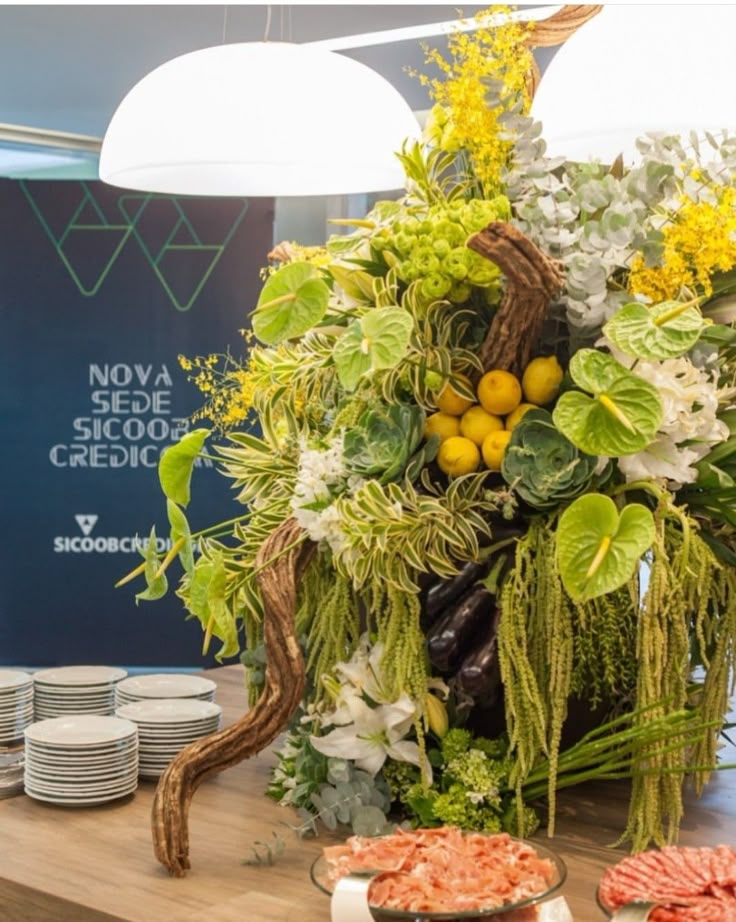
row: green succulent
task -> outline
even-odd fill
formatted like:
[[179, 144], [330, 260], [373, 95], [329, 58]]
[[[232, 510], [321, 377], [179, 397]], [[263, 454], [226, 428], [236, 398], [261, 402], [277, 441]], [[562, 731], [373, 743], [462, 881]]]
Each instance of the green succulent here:
[[518, 495], [532, 507], [542, 510], [548, 510], [581, 494], [590, 485], [598, 458], [582, 452], [555, 428], [551, 415], [545, 410], [537, 409], [528, 411], [514, 428], [504, 456], [501, 472], [506, 482], [513, 486]]
[[380, 477], [379, 483], [386, 484], [397, 479], [404, 471], [414, 451], [422, 440], [426, 414], [420, 407], [401, 404], [387, 406], [373, 406], [364, 412], [355, 427], [346, 433], [344, 440], [344, 459], [346, 467], [351, 473], [367, 477]]

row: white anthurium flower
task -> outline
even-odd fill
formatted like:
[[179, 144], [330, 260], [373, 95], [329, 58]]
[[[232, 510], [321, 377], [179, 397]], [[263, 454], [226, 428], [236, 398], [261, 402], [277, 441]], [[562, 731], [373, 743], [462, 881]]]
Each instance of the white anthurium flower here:
[[371, 709], [359, 696], [350, 696], [345, 703], [353, 718], [353, 723], [338, 727], [322, 737], [311, 736], [310, 741], [313, 747], [324, 755], [353, 760], [357, 768], [374, 775], [381, 769], [387, 757], [420, 766], [420, 754], [417, 743], [403, 739], [413, 724], [415, 707], [408, 695], [403, 694], [397, 701]]

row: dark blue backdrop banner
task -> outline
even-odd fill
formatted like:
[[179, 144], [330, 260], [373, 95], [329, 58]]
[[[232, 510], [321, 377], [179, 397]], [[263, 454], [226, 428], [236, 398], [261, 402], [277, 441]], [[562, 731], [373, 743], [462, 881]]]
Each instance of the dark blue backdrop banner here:
[[[134, 605], [134, 588], [112, 589], [117, 578], [141, 562], [134, 543], [155, 525], [158, 534], [168, 538], [168, 525], [156, 470], [160, 451], [183, 433], [202, 398], [180, 369], [176, 358], [229, 350], [239, 356], [244, 349], [239, 333], [260, 289], [259, 270], [272, 243], [273, 200], [199, 199], [137, 194], [90, 182], [37, 182], [4, 180], [0, 182], [0, 328], [4, 354], [0, 369], [0, 404], [3, 438], [0, 472], [3, 486], [2, 547], [0, 554], [0, 664], [52, 665], [91, 662], [165, 666], [202, 664], [200, 625], [185, 621], [182, 605], [171, 589], [166, 599]], [[189, 516], [194, 530], [234, 515], [229, 481], [204, 464], [195, 470]]]

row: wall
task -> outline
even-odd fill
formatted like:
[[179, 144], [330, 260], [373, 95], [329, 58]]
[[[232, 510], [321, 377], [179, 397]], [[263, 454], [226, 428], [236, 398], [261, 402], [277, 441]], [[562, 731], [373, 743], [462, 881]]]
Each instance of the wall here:
[[[169, 535], [164, 505], [155, 468], [160, 450], [186, 428], [189, 415], [201, 405], [201, 396], [178, 366], [177, 356], [244, 350], [237, 331], [245, 325], [260, 288], [259, 271], [272, 244], [273, 200], [187, 199], [124, 192], [93, 182], [23, 182], [4, 180], [0, 182], [0, 340], [3, 350], [0, 374], [2, 525], [0, 552], [0, 665], [47, 665], [89, 662], [168, 666], [201, 664], [201, 630], [194, 622], [185, 622], [181, 604], [171, 591], [164, 600], [134, 604], [134, 588], [113, 589], [116, 579], [141, 561], [132, 538], [147, 535], [153, 524], [159, 536]], [[194, 529], [234, 515], [229, 483], [210, 466], [196, 469], [189, 515]]]

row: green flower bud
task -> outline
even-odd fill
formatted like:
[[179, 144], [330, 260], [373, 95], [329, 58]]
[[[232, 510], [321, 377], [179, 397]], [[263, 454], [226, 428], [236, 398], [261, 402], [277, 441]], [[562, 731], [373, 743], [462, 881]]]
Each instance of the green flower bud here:
[[423, 295], [434, 300], [444, 298], [451, 288], [451, 279], [438, 273], [431, 273], [422, 280], [421, 291]]
[[448, 255], [451, 249], [450, 242], [446, 239], [441, 237], [434, 240], [432, 244], [433, 249], [436, 255], [441, 259]]
[[454, 280], [447, 295], [448, 300], [456, 304], [463, 304], [470, 296], [472, 292], [472, 287], [467, 283]]
[[471, 253], [465, 247], [454, 247], [442, 261], [442, 270], [455, 281], [463, 281], [468, 275]]

